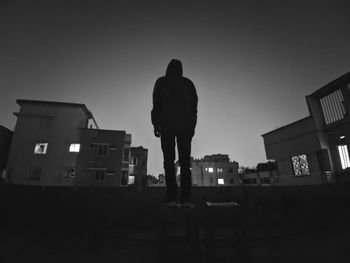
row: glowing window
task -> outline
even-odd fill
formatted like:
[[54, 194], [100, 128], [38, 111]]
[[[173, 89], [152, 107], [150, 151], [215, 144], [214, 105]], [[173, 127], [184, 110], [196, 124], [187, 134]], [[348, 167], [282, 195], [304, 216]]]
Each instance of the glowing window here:
[[347, 145], [338, 145], [338, 150], [341, 162], [342, 168], [343, 169], [349, 168], [350, 167], [350, 163], [348, 150]]
[[48, 145], [48, 143], [36, 143], [34, 151], [35, 154], [46, 154]]
[[291, 157], [293, 166], [294, 174], [295, 176], [310, 175], [308, 162], [307, 158], [308, 157], [304, 154], [300, 155]]
[[223, 173], [223, 168], [217, 168], [217, 173]]
[[70, 145], [69, 151], [72, 152], [80, 152], [80, 144], [73, 143], [71, 144]]
[[136, 184], [135, 183], [135, 175], [129, 175], [128, 180], [128, 185]]
[[224, 179], [220, 178], [218, 180], [218, 184], [220, 185], [224, 185]]
[[213, 173], [214, 171], [213, 167], [209, 167], [208, 170], [209, 173]]

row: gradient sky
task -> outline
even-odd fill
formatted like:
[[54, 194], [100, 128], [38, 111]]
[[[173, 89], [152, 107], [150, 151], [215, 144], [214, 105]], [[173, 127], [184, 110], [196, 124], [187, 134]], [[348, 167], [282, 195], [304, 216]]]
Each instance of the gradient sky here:
[[183, 61], [184, 75], [193, 80], [199, 97], [198, 124], [192, 146], [192, 156], [197, 157], [217, 153], [227, 154], [241, 165], [251, 166], [266, 160], [262, 134], [307, 116], [305, 96], [350, 70], [350, 1], [188, 1], [44, 1], [0, 1], [0, 124], [13, 130], [16, 120], [12, 113], [18, 110], [16, 98], [84, 103], [92, 112], [101, 128], [108, 129], [125, 130], [132, 135], [133, 146], [141, 145], [149, 149], [148, 171], [156, 175], [162, 171], [162, 156], [159, 139], [154, 137], [150, 117], [152, 105], [152, 93], [155, 80], [164, 73], [167, 65], [172, 57]]

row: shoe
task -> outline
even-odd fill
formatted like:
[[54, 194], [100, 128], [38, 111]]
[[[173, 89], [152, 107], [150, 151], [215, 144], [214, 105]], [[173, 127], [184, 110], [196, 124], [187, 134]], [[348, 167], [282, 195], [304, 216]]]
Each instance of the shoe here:
[[194, 208], [195, 207], [193, 203], [189, 202], [183, 202], [182, 205], [183, 208]]

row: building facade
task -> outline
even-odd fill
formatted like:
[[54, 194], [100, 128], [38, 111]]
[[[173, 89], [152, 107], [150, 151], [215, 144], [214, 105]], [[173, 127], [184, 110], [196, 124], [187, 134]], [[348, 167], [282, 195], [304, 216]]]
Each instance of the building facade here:
[[350, 72], [333, 81], [306, 97], [306, 99], [310, 115], [305, 118], [262, 135], [264, 142], [267, 159], [272, 159], [277, 161], [280, 185], [307, 185], [350, 181], [350, 162], [348, 150], [350, 139]]
[[[13, 184], [48, 186], [128, 186], [132, 180], [129, 175], [131, 156], [131, 135], [123, 131], [107, 130], [99, 129], [91, 113], [84, 104], [25, 100], [16, 100], [20, 107], [19, 113], [15, 113], [17, 120], [7, 164], [6, 181]], [[147, 162], [141, 161], [147, 168]]]
[[[200, 159], [195, 159], [191, 158], [192, 186], [222, 186], [235, 185], [239, 184], [238, 173], [238, 162], [233, 161], [231, 162], [228, 155], [224, 154], [216, 154], [212, 155], [207, 155]], [[179, 183], [180, 169], [179, 164], [177, 161], [176, 165], [177, 173], [177, 180]]]
[[6, 168], [9, 152], [12, 139], [13, 136], [13, 132], [5, 127], [1, 125], [0, 126], [0, 183], [3, 182], [5, 182], [6, 174]]
[[82, 129], [81, 140], [81, 150], [78, 157], [77, 166], [76, 164], [77, 170], [76, 177], [71, 179], [75, 181], [75, 185], [82, 186], [92, 186], [96, 187], [107, 186], [127, 186], [129, 183], [129, 166], [131, 154], [131, 136], [124, 131], [93, 129]]
[[147, 186], [148, 182], [146, 181], [148, 180], [147, 175], [147, 167], [148, 153], [148, 149], [146, 149], [141, 146], [137, 147], [131, 147], [131, 156], [129, 170], [129, 185], [134, 185], [140, 188], [143, 187]]

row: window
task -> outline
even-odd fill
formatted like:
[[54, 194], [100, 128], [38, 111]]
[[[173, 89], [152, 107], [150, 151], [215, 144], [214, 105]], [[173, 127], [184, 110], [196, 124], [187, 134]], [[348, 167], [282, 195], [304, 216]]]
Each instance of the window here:
[[128, 177], [128, 185], [132, 185], [135, 184], [135, 175], [134, 174], [129, 176]]
[[308, 162], [307, 160], [307, 156], [304, 154], [297, 156], [293, 156], [292, 159], [291, 157], [293, 166], [294, 174], [295, 176], [310, 175]]
[[213, 183], [213, 178], [210, 178], [210, 183]]
[[29, 180], [32, 181], [40, 181], [41, 175], [41, 171], [42, 169], [38, 167], [34, 167], [36, 168], [30, 168], [29, 176]]
[[129, 164], [133, 165], [137, 165], [138, 161], [137, 157], [132, 157], [131, 159], [131, 163]]
[[234, 184], [234, 179], [229, 179], [229, 183], [232, 184]]
[[75, 177], [75, 169], [73, 168], [66, 168], [64, 171], [64, 179], [71, 179]]
[[94, 175], [95, 182], [104, 182], [105, 180], [106, 170], [98, 169], [96, 169], [95, 172], [95, 177]]
[[109, 152], [109, 144], [103, 143], [93, 143], [91, 146], [95, 148], [95, 151], [97, 155], [102, 156], [107, 156]]
[[129, 163], [130, 157], [130, 149], [129, 147], [125, 147], [123, 151], [123, 162], [125, 163]]
[[48, 143], [36, 143], [35, 146], [34, 153], [37, 154], [46, 154], [48, 145]]
[[327, 125], [329, 124], [337, 121], [343, 119], [346, 113], [343, 103], [344, 103], [344, 99], [342, 93], [340, 89], [337, 90], [327, 95], [320, 99], [321, 106], [325, 120], [325, 122]]
[[217, 173], [223, 173], [223, 168], [217, 168]]
[[215, 170], [211, 167], [209, 167], [208, 170], [209, 173], [213, 173], [214, 171]]
[[341, 162], [342, 168], [343, 169], [349, 168], [350, 167], [350, 163], [348, 150], [347, 145], [338, 145], [338, 150]]
[[229, 168], [228, 171], [228, 173], [233, 173], [233, 168]]
[[220, 185], [224, 185], [224, 179], [223, 178], [219, 178], [218, 181], [219, 186]]
[[74, 143], [70, 144], [70, 146], [69, 151], [72, 152], [80, 152], [80, 144]]
[[122, 171], [121, 184], [122, 185], [127, 185], [128, 183], [128, 179], [129, 181], [128, 176], [129, 178], [128, 174], [128, 171]]

